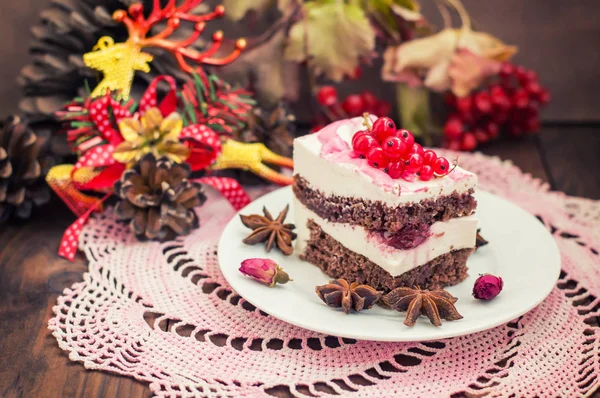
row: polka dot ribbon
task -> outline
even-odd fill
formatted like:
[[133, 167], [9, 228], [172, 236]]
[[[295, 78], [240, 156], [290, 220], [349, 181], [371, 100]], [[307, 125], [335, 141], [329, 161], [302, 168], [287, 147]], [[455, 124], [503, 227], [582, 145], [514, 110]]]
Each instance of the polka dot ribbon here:
[[[66, 230], [63, 235], [58, 252], [59, 256], [66, 258], [70, 261], [74, 260], [77, 250], [80, 234], [85, 224], [93, 212], [101, 208], [102, 203], [112, 195], [112, 192], [105, 196], [91, 207], [84, 213], [70, 226]], [[249, 204], [251, 200], [240, 184], [235, 179], [222, 177], [205, 177], [194, 180], [210, 186], [220, 192], [232, 205], [234, 209], [238, 210]]]

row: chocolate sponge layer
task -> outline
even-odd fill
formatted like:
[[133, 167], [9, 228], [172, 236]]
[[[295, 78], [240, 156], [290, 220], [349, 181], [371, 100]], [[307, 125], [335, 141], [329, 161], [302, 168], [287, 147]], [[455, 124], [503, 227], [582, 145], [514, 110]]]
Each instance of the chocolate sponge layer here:
[[416, 225], [431, 224], [438, 221], [446, 221], [455, 217], [466, 216], [472, 214], [478, 204], [473, 196], [473, 189], [465, 193], [454, 192], [449, 195], [441, 196], [434, 200], [428, 199], [419, 202], [397, 207], [389, 207], [385, 203], [366, 200], [359, 198], [353, 198], [330, 195], [326, 195], [310, 186], [307, 180], [297, 174], [294, 178], [293, 192], [299, 201], [322, 218], [332, 222], [348, 223], [352, 225], [359, 225], [370, 231], [375, 230], [386, 231], [392, 233], [399, 231], [402, 227], [408, 224]]
[[387, 292], [399, 286], [406, 286], [410, 287], [419, 286], [424, 289], [435, 289], [459, 283], [468, 276], [466, 262], [473, 249], [466, 249], [456, 250], [442, 255], [421, 266], [395, 277], [379, 266], [365, 257], [350, 250], [326, 233], [313, 220], [308, 220], [307, 225], [310, 231], [310, 236], [305, 250], [300, 254], [300, 258], [320, 267], [327, 275], [333, 278], [343, 278], [350, 282], [358, 282], [362, 284], [367, 284], [379, 290]]

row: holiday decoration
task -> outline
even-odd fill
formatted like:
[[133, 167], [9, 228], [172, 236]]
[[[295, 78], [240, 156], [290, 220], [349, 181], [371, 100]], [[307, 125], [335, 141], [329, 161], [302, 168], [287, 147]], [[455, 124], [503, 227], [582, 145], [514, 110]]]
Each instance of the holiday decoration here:
[[[80, 0], [78, 1], [53, 1], [40, 12], [40, 22], [31, 28], [33, 39], [29, 47], [34, 61], [22, 68], [19, 79], [24, 95], [19, 104], [20, 110], [32, 122], [50, 122], [55, 120], [55, 112], [62, 109], [63, 105], [74, 97], [84, 95], [86, 80], [91, 86], [96, 81], [97, 72], [86, 67], [83, 61], [83, 55], [91, 50], [102, 37], [110, 37], [115, 44], [127, 41], [128, 33], [124, 25], [114, 20], [112, 16], [115, 11], [125, 8], [133, 4], [134, 0]], [[132, 91], [138, 93], [143, 92], [148, 83], [158, 75], [163, 74], [175, 77], [181, 83], [189, 77], [188, 73], [182, 71], [179, 65], [169, 53], [157, 48], [148, 48], [144, 50], [153, 56], [149, 73], [137, 74]], [[179, 37], [188, 37], [193, 33], [194, 23], [182, 23], [178, 29]], [[199, 51], [207, 45], [201, 38], [192, 44], [195, 51]], [[208, 10], [201, 4], [190, 11], [194, 14]], [[161, 25], [150, 27], [150, 34], [156, 34], [161, 30]], [[142, 0], [145, 9], [151, 9], [153, 0]], [[65, 138], [60, 133], [55, 138]]]
[[406, 317], [404, 324], [408, 326], [414, 326], [418, 318], [423, 314], [427, 316], [432, 324], [436, 326], [442, 326], [442, 319], [450, 321], [462, 319], [462, 317], [455, 308], [454, 304], [458, 299], [442, 289], [436, 290], [423, 290], [418, 287], [414, 288], [400, 287], [393, 290], [382, 298], [383, 303], [398, 311], [406, 311]]
[[248, 114], [248, 122], [246, 128], [240, 131], [238, 135], [239, 140], [245, 142], [262, 142], [268, 148], [277, 154], [288, 157], [292, 155], [293, 135], [294, 125], [295, 118], [286, 108], [283, 103], [279, 103], [273, 109], [255, 108]]
[[242, 241], [249, 245], [266, 242], [266, 251], [269, 252], [275, 246], [281, 250], [286, 255], [291, 255], [294, 249], [292, 242], [297, 236], [292, 230], [296, 228], [293, 223], [284, 224], [285, 219], [289, 210], [288, 204], [275, 220], [267, 209], [263, 208], [264, 216], [258, 215], [240, 215], [242, 223], [247, 227], [254, 231]]
[[355, 282], [350, 283], [344, 279], [331, 280], [328, 284], [316, 287], [315, 290], [320, 299], [329, 306], [335, 308], [342, 308], [345, 314], [349, 314], [352, 310], [359, 312], [364, 309], [369, 309], [380, 300], [384, 292], [378, 291], [369, 285], [360, 285]]
[[177, 163], [167, 158], [158, 159], [151, 153], [144, 156], [132, 169], [126, 170], [115, 184], [115, 195], [121, 199], [114, 208], [119, 219], [129, 221], [132, 230], [137, 237], [155, 240], [169, 240], [179, 235], [187, 235], [191, 230], [199, 227], [199, 220], [193, 208], [202, 205], [206, 200], [201, 183], [189, 181], [190, 167], [187, 163]]
[[547, 90], [539, 84], [537, 75], [534, 71], [508, 63], [498, 65], [498, 76], [488, 79], [487, 83], [468, 95], [462, 97], [458, 97], [452, 94], [448, 94], [446, 101], [451, 111], [450, 115], [444, 126], [445, 144], [448, 148], [457, 149], [468, 151], [473, 150], [478, 146], [498, 137], [501, 131], [506, 131], [509, 135], [517, 137], [529, 132], [536, 132], [540, 129], [539, 109], [550, 101], [550, 96]]
[[[127, 11], [119, 10], [113, 13], [113, 19], [125, 25], [128, 32], [128, 40], [122, 43], [116, 43], [109, 37], [100, 38], [93, 51], [84, 55], [84, 63], [94, 69], [100, 70], [104, 74], [104, 78], [96, 87], [92, 93], [92, 97], [103, 95], [107, 92], [113, 92], [128, 98], [135, 70], [149, 72], [149, 64], [153, 56], [141, 50], [153, 46], [169, 52], [174, 56], [182, 70], [189, 73], [194, 72], [200, 75], [202, 79], [207, 79], [201, 65], [224, 65], [234, 60], [245, 46], [245, 39], [239, 39], [233, 52], [224, 58], [212, 58], [218, 50], [223, 40], [223, 33], [219, 31], [212, 35], [213, 45], [201, 52], [189, 48], [200, 36], [205, 29], [207, 22], [224, 14], [224, 7], [218, 5], [214, 11], [204, 15], [194, 15], [189, 12], [204, 0], [186, 0], [178, 7], [175, 0], [169, 0], [165, 7], [161, 7], [159, 0], [154, 0], [151, 10], [146, 18], [144, 14], [144, 7], [142, 3], [133, 3]], [[194, 30], [190, 36], [182, 40], [174, 40], [170, 38], [179, 27], [182, 21], [194, 23]], [[153, 36], [149, 36], [150, 28], [161, 22], [166, 22], [166, 26]], [[189, 65], [188, 60], [193, 62], [197, 65]]]
[[29, 128], [27, 123], [18, 116], [11, 116], [0, 122], [0, 224], [12, 217], [19, 219], [28, 219], [34, 209], [47, 203], [50, 199], [50, 192], [44, 181], [44, 177], [52, 163], [52, 159], [47, 153], [47, 143], [43, 138], [39, 137]]
[[274, 287], [277, 283], [284, 284], [291, 281], [288, 274], [276, 263], [272, 260], [264, 258], [252, 258], [242, 261], [239, 271], [243, 274], [269, 287]]

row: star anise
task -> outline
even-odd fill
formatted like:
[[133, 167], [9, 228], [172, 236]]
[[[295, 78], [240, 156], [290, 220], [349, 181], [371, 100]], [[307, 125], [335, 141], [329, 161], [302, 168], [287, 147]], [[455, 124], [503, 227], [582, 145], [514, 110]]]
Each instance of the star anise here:
[[366, 285], [360, 285], [355, 282], [349, 284], [345, 279], [339, 279], [335, 280], [331, 280], [329, 284], [315, 287], [316, 292], [322, 301], [331, 307], [338, 308], [342, 308], [347, 315], [353, 309], [358, 312], [362, 310], [371, 308], [382, 296], [383, 292], [376, 290], [370, 286]]
[[463, 319], [453, 304], [459, 299], [442, 289], [436, 290], [422, 290], [418, 287], [413, 289], [406, 287], [400, 287], [393, 290], [382, 298], [383, 303], [398, 311], [405, 311], [407, 312], [404, 324], [408, 326], [413, 326], [418, 318], [424, 313], [429, 318], [430, 322], [436, 326], [442, 326], [441, 318], [449, 321]]
[[477, 230], [476, 241], [476, 249], [477, 249], [488, 244], [489, 242], [485, 239], [484, 239], [480, 233], [480, 229]]
[[264, 216], [258, 214], [245, 216], [240, 214], [241, 222], [247, 227], [254, 231], [242, 241], [246, 244], [252, 245], [266, 241], [266, 251], [269, 252], [275, 244], [285, 255], [290, 255], [294, 252], [292, 242], [297, 236], [293, 231], [295, 225], [290, 223], [286, 224], [283, 223], [287, 215], [289, 208], [288, 204], [275, 220], [268, 210], [263, 207]]

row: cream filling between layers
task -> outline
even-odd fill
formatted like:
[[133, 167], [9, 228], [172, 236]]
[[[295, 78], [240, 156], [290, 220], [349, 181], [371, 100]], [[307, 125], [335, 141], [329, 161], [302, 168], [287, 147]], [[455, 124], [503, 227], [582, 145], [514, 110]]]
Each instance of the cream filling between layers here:
[[293, 202], [295, 218], [295, 224], [297, 228], [296, 253], [303, 253], [310, 238], [310, 232], [306, 224], [309, 219], [313, 220], [326, 233], [335, 239], [348, 249], [364, 256], [387, 271], [393, 276], [397, 276], [424, 264], [445, 253], [455, 250], [475, 247], [478, 220], [474, 215], [464, 217], [454, 218], [446, 222], [436, 222], [431, 227], [431, 236], [422, 244], [413, 249], [405, 250], [396, 249], [382, 242], [381, 237], [367, 231], [363, 227], [355, 226], [345, 223], [332, 223], [320, 217], [294, 198]]

